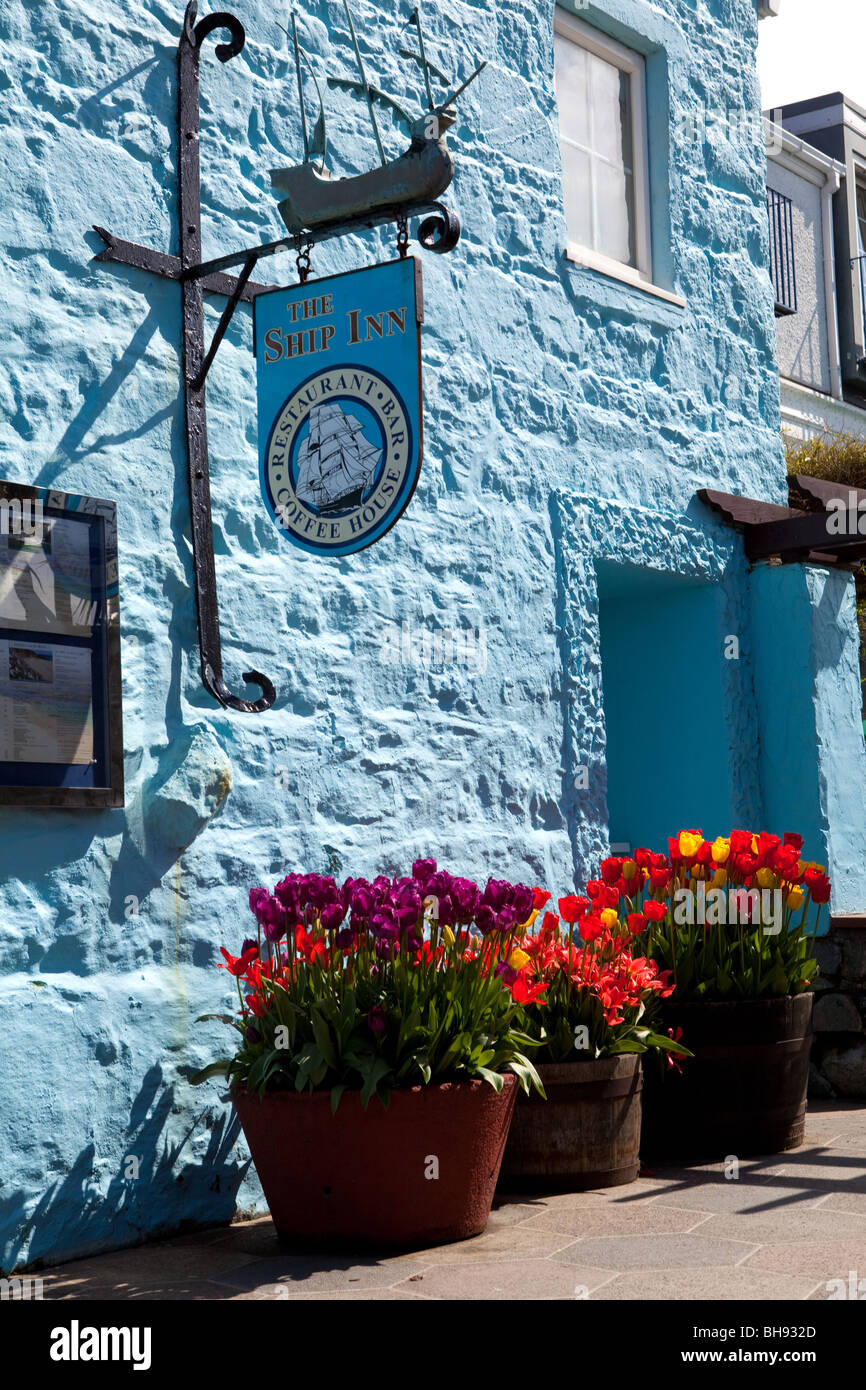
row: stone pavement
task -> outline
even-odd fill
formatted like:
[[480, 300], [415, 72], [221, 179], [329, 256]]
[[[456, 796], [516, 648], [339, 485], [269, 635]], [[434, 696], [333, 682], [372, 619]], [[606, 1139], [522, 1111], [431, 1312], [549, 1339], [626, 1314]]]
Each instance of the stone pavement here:
[[741, 1162], [739, 1180], [726, 1180], [723, 1163], [685, 1169], [657, 1168], [629, 1186], [586, 1193], [497, 1201], [485, 1234], [457, 1244], [388, 1256], [297, 1256], [281, 1251], [268, 1217], [65, 1264], [43, 1272], [45, 1298], [61, 1300], [562, 1299], [737, 1299], [804, 1300], [829, 1298], [828, 1280], [866, 1279], [866, 1106], [822, 1101], [810, 1106], [805, 1145], [791, 1153]]

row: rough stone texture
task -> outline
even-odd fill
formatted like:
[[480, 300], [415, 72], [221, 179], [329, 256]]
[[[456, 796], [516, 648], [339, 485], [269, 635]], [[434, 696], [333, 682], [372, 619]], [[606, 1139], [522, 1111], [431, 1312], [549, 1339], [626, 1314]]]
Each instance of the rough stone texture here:
[[857, 1043], [846, 1047], [834, 1047], [823, 1054], [821, 1062], [822, 1071], [838, 1095], [844, 1097], [866, 1097], [866, 1043]]
[[856, 1005], [850, 997], [844, 994], [827, 993], [815, 1002], [813, 1017], [813, 1031], [821, 1033], [838, 1033], [851, 1032], [858, 1033], [863, 1031], [863, 1021]]
[[[0, 812], [0, 1016], [6, 1065], [0, 1097], [0, 1265], [115, 1247], [179, 1225], [261, 1208], [261, 1195], [218, 1089], [191, 1092], [187, 1076], [228, 1045], [218, 1023], [192, 1027], [196, 1015], [232, 1004], [217, 948], [241, 942], [248, 886], [297, 867], [372, 875], [428, 853], [466, 873], [511, 875], [567, 892], [606, 848], [607, 824], [595, 558], [715, 584], [717, 623], [649, 644], [635, 633], [636, 691], [659, 662], [678, 663], [685, 698], [695, 662], [717, 663], [725, 717], [701, 731], [728, 768], [731, 815], [760, 823], [769, 769], [756, 752], [761, 702], [790, 688], [781, 709], [807, 778], [787, 810], [796, 818], [817, 785], [823, 788], [814, 857], [828, 856], [840, 910], [862, 908], [863, 757], [840, 765], [830, 736], [856, 705], [856, 633], [849, 577], [800, 583], [798, 604], [815, 619], [791, 634], [774, 610], [756, 642], [750, 630], [749, 580], [737, 539], [693, 500], [699, 486], [785, 501], [755, 48], [757, 23], [752, 0], [604, 0], [581, 14], [647, 51], [656, 279], [686, 298], [684, 309], [565, 261], [549, 0], [426, 0], [430, 50], [449, 70], [484, 55], [490, 66], [462, 99], [452, 142], [460, 160], [453, 195], [466, 231], [454, 255], [425, 258], [425, 465], [409, 513], [379, 546], [346, 560], [323, 560], [291, 550], [268, 520], [258, 494], [250, 310], [237, 313], [208, 381], [215, 547], [229, 685], [252, 663], [274, 679], [280, 698], [261, 718], [220, 712], [199, 685], [179, 378], [179, 289], [129, 268], [95, 265], [94, 221], [129, 239], [175, 252], [175, 54], [182, 4], [0, 0], [3, 326], [0, 342], [0, 460], [4, 477], [118, 498], [127, 798], [125, 812]], [[281, 234], [267, 169], [299, 155], [299, 126], [285, 41], [265, 0], [236, 0], [250, 39], [243, 55], [222, 67], [209, 40], [202, 55], [204, 256]], [[382, 664], [383, 631], [406, 620], [416, 628], [485, 627], [486, 671]], [[372, 0], [355, 0], [361, 42], [382, 87], [399, 94], [412, 79], [396, 53], [403, 14]], [[308, 0], [301, 32], [319, 73], [352, 71], [351, 52], [338, 0]], [[328, 97], [335, 173], [366, 168], [375, 156], [361, 103], [336, 89]], [[393, 237], [373, 234], [314, 252], [318, 275], [393, 256]], [[730, 137], [713, 116], [732, 110], [755, 117]], [[585, 756], [595, 775], [579, 801], [573, 769]], [[702, 743], [682, 761], [683, 777], [700, 776]], [[740, 659], [721, 659], [723, 634], [740, 635]], [[292, 280], [295, 267], [284, 257], [261, 273]], [[589, 533], [580, 539], [576, 498], [587, 501]], [[776, 684], [754, 674], [757, 645]], [[635, 796], [651, 796], [635, 767]]]
[[815, 1097], [842, 1096], [866, 1098], [866, 1050], [856, 1036], [866, 1031], [866, 919], [843, 915], [833, 917], [828, 937], [817, 943], [816, 953], [822, 973], [817, 984], [825, 986], [825, 992], [816, 1000], [813, 1013], [813, 1028], [816, 1035], [813, 1051], [808, 1094]]

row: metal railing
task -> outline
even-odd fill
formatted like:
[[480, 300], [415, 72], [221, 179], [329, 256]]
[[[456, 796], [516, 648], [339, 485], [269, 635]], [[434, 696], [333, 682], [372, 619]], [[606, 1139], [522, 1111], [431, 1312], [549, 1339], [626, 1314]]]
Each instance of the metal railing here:
[[770, 272], [774, 289], [776, 316], [789, 315], [797, 312], [797, 289], [794, 250], [792, 199], [771, 189], [767, 189], [767, 204], [770, 234]]

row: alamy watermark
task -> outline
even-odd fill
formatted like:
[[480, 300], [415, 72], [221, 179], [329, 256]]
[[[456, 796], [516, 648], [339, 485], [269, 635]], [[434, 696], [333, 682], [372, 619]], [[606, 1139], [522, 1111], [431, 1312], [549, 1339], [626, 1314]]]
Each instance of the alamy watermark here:
[[45, 528], [42, 499], [38, 499], [34, 502], [29, 499], [5, 498], [0, 501], [0, 535], [41, 542], [43, 538]]
[[380, 646], [380, 661], [384, 664], [437, 668], [452, 665], [462, 666], [472, 674], [484, 674], [487, 667], [487, 634], [485, 628], [455, 628], [445, 627], [437, 629], [413, 628], [409, 621], [404, 621], [401, 626], [391, 625], [383, 631]]
[[673, 894], [673, 920], [676, 925], [746, 925], [759, 921], [766, 936], [775, 936], [781, 931], [783, 916], [783, 894], [781, 889], [734, 888], [729, 891], [721, 887], [708, 886], [703, 880], [698, 880], [694, 888], [679, 888]]

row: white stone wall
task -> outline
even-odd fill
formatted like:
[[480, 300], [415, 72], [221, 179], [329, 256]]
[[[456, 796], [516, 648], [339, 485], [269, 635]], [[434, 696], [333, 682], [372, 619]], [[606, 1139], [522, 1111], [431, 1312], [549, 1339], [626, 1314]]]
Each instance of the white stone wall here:
[[782, 376], [827, 393], [831, 391], [830, 363], [823, 261], [822, 196], [820, 188], [810, 181], [771, 161], [768, 167], [768, 188], [793, 199], [793, 234], [798, 306], [796, 314], [777, 319], [777, 331], [780, 372]]

